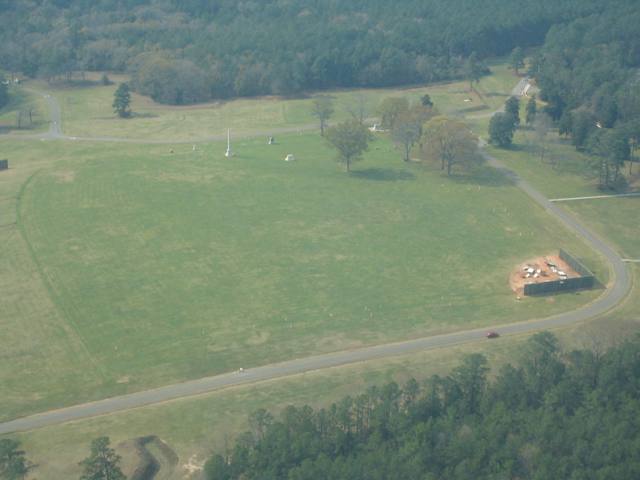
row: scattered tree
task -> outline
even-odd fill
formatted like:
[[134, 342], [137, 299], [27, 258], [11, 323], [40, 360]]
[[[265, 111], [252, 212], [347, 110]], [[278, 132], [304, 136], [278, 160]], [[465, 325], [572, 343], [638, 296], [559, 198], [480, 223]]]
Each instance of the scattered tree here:
[[116, 112], [120, 118], [125, 118], [129, 117], [131, 113], [130, 108], [131, 97], [129, 87], [127, 83], [121, 83], [117, 89], [114, 94], [114, 98], [112, 106], [115, 114]]
[[321, 136], [324, 136], [326, 124], [329, 119], [334, 113], [333, 100], [330, 96], [325, 95], [321, 95], [314, 98], [312, 106], [312, 115], [316, 117], [320, 122]]
[[378, 108], [378, 113], [381, 118], [381, 124], [383, 128], [389, 129], [393, 129], [395, 125], [395, 122], [399, 115], [409, 110], [409, 103], [407, 99], [403, 97], [388, 97], [381, 102]]
[[571, 140], [573, 145], [579, 150], [584, 149], [587, 145], [588, 140], [592, 132], [598, 128], [596, 120], [591, 111], [585, 108], [581, 108], [571, 112]]
[[550, 117], [546, 113], [542, 112], [536, 116], [534, 124], [534, 135], [536, 147], [541, 161], [544, 161], [548, 148], [548, 133], [553, 125]]
[[84, 460], [79, 464], [85, 470], [80, 478], [82, 480], [126, 480], [125, 476], [122, 472], [119, 466], [121, 458], [110, 446], [110, 439], [107, 437], [99, 437], [91, 442], [91, 455]]
[[598, 129], [590, 135], [587, 146], [588, 152], [597, 157], [596, 166], [599, 172], [599, 187], [603, 189], [608, 188], [617, 188], [621, 178], [620, 173], [625, 161], [629, 160], [630, 156], [630, 149], [628, 137], [622, 129]]
[[640, 117], [632, 120], [623, 125], [624, 130], [626, 135], [629, 139], [630, 154], [629, 157], [629, 175], [632, 176], [632, 166], [635, 161], [637, 161], [636, 157], [636, 153], [640, 147]]
[[474, 91], [474, 84], [477, 84], [481, 78], [483, 74], [485, 69], [478, 59], [476, 52], [472, 52], [466, 61], [464, 71], [465, 69], [465, 76], [469, 82], [469, 87], [470, 91]]
[[519, 75], [519, 70], [525, 66], [524, 60], [525, 56], [521, 47], [515, 47], [512, 52], [509, 59], [509, 66], [514, 70], [516, 75]]
[[399, 145], [403, 150], [403, 155], [404, 161], [409, 161], [411, 149], [420, 138], [421, 134], [421, 122], [407, 112], [398, 117], [391, 132], [391, 136], [395, 143]]
[[490, 143], [504, 148], [510, 146], [513, 141], [513, 136], [515, 131], [515, 127], [512, 116], [505, 113], [499, 112], [494, 115], [491, 119], [489, 127]]
[[101, 77], [101, 83], [103, 86], [107, 86], [112, 84], [111, 80], [109, 78], [106, 73], [103, 73]]
[[434, 107], [434, 104], [432, 100], [431, 99], [429, 94], [425, 94], [421, 97], [420, 102], [421, 100], [421, 105], [425, 107], [432, 108]]
[[20, 445], [20, 442], [12, 439], [0, 439], [0, 478], [8, 480], [20, 480], [24, 479], [30, 467], [28, 460], [26, 459], [25, 452], [19, 449]]
[[527, 103], [526, 108], [526, 124], [529, 126], [533, 124], [535, 120], [537, 111], [537, 106], [536, 97], [534, 94]]
[[362, 93], [358, 93], [352, 96], [351, 102], [347, 104], [346, 109], [353, 119], [357, 121], [362, 125], [367, 117], [368, 113], [368, 104], [366, 95]]
[[451, 175], [452, 167], [457, 164], [468, 166], [478, 160], [477, 150], [478, 140], [470, 131], [464, 123], [443, 116], [439, 116], [431, 119], [425, 124], [423, 133], [425, 149], [428, 158], [436, 159], [441, 165], [441, 169], [447, 171], [447, 175]]
[[334, 127], [327, 128], [326, 139], [338, 152], [338, 160], [346, 165], [346, 171], [349, 172], [351, 163], [361, 159], [362, 154], [367, 150], [368, 144], [372, 139], [371, 134], [365, 126], [361, 125], [356, 121], [352, 120], [338, 124]]

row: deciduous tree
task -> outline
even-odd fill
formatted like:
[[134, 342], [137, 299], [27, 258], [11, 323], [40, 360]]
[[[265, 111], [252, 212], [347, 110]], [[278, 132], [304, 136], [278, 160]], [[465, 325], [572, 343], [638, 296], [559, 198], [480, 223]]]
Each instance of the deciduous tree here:
[[509, 60], [509, 66], [515, 71], [516, 75], [519, 75], [519, 70], [525, 66], [524, 59], [524, 53], [521, 47], [515, 47], [511, 53]]
[[425, 148], [426, 157], [434, 159], [440, 162], [442, 171], [446, 169], [448, 176], [452, 171], [452, 167], [457, 164], [468, 166], [478, 160], [477, 151], [477, 138], [473, 135], [465, 124], [459, 121], [448, 118], [444, 116], [439, 116], [431, 119], [424, 126], [423, 141]]
[[405, 161], [409, 161], [411, 149], [421, 139], [423, 132], [423, 127], [424, 123], [435, 116], [434, 110], [430, 107], [426, 107], [421, 104], [412, 106], [409, 110], [399, 113], [397, 117], [394, 121], [394, 126], [391, 133], [392, 138], [396, 144], [400, 146], [403, 150], [403, 156]]
[[383, 128], [389, 129], [393, 129], [397, 118], [401, 114], [409, 110], [409, 103], [407, 99], [403, 97], [388, 97], [381, 102], [378, 108], [378, 113], [381, 118], [381, 124]]
[[465, 76], [469, 82], [470, 91], [474, 91], [474, 84], [478, 83], [484, 71], [484, 67], [483, 66], [478, 59], [476, 52], [472, 52], [470, 56], [467, 58], [464, 69]]
[[541, 161], [544, 161], [546, 155], [548, 150], [548, 132], [550, 131], [552, 124], [551, 118], [546, 113], [542, 112], [536, 116], [534, 123], [534, 134], [535, 144]]
[[316, 117], [320, 122], [321, 136], [324, 136], [326, 125], [327, 122], [334, 112], [333, 99], [329, 96], [325, 95], [321, 95], [314, 98], [312, 105], [312, 115]]
[[369, 112], [368, 100], [366, 95], [362, 93], [358, 93], [353, 95], [351, 101], [347, 104], [346, 109], [353, 119], [357, 121], [362, 125], [367, 117]]
[[362, 154], [367, 150], [369, 141], [373, 138], [367, 128], [355, 121], [351, 120], [339, 124], [334, 127], [328, 128], [325, 138], [338, 152], [338, 160], [346, 165], [346, 171], [349, 172], [351, 163], [360, 159]]

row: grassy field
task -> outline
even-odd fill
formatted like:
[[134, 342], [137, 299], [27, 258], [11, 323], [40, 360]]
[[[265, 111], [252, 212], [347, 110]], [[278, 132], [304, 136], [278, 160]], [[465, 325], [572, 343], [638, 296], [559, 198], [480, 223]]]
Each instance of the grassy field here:
[[[258, 132], [268, 134], [279, 129], [294, 129], [301, 126], [315, 125], [316, 121], [311, 114], [313, 95], [295, 99], [284, 99], [273, 97], [254, 99], [241, 99], [194, 106], [170, 106], [157, 104], [147, 97], [132, 94], [133, 118], [126, 120], [119, 119], [114, 115], [111, 105], [117, 84], [108, 86], [64, 87], [53, 88], [43, 84], [40, 88], [50, 90], [58, 99], [62, 109], [63, 130], [68, 135], [87, 137], [103, 136], [125, 138], [165, 139], [169, 137], [176, 140], [191, 141], [222, 134], [230, 127], [236, 135]], [[482, 79], [477, 88], [482, 97], [469, 93], [467, 82], [459, 82], [412, 88], [405, 88], [333, 91], [328, 93], [334, 98], [336, 110], [332, 122], [341, 121], [348, 117], [348, 106], [353, 104], [356, 93], [363, 96], [368, 114], [374, 117], [376, 108], [383, 98], [391, 96], [403, 96], [415, 101], [427, 92], [441, 111], [452, 114], [462, 114], [468, 112], [489, 112], [499, 107], [505, 100], [505, 93], [517, 82], [512, 73], [502, 65], [492, 66], [493, 74]], [[127, 79], [116, 77], [120, 81]]]
[[[10, 97], [9, 104], [0, 110], [0, 134], [9, 132], [13, 134], [30, 133], [34, 133], [44, 131], [48, 128], [47, 107], [43, 98], [39, 95], [20, 86], [12, 86], [9, 91]], [[21, 129], [17, 129], [17, 116], [19, 111], [27, 112], [23, 115]], [[29, 110], [33, 111], [30, 123], [28, 114]]]
[[[18, 224], [26, 245], [16, 242], [16, 256], [7, 260], [7, 284], [18, 264], [32, 265], [20, 273], [47, 299], [43, 302], [58, 320], [53, 343], [51, 332], [43, 331], [41, 339], [28, 337], [28, 331], [43, 322], [36, 299], [19, 287], [11, 287], [4, 317], [3, 349], [8, 359], [0, 369], [6, 393], [0, 401], [3, 419], [43, 409], [300, 356], [466, 328], [543, 316], [576, 307], [600, 295], [598, 291], [516, 302], [507, 285], [508, 272], [517, 261], [562, 247], [579, 254], [606, 282], [606, 271], [590, 251], [496, 173], [487, 168], [473, 177], [442, 178], [441, 173], [419, 165], [404, 165], [387, 140], [378, 140], [354, 173], [348, 176], [331, 159], [333, 154], [317, 135], [286, 135], [272, 148], [256, 140], [237, 143], [238, 156], [230, 161], [221, 156], [224, 146], [217, 143], [193, 152], [188, 145], [170, 154], [167, 147], [112, 145], [108, 148], [84, 143], [36, 142], [26, 150], [20, 141], [2, 144], [16, 164], [17, 173], [34, 158], [47, 157], [52, 165], [38, 170], [22, 188]], [[42, 342], [52, 351], [51, 369], [38, 370], [43, 357]], [[300, 159], [293, 164], [281, 160], [289, 151]], [[28, 383], [15, 364], [30, 372]], [[31, 306], [22, 314], [22, 301]]]
[[[80, 471], [76, 463], [87, 455], [90, 441], [100, 435], [108, 435], [124, 459], [125, 473], [130, 473], [135, 464], [129, 449], [131, 439], [148, 435], [157, 435], [171, 447], [179, 457], [179, 467], [168, 478], [177, 480], [187, 478], [185, 465], [200, 465], [214, 452], [221, 453], [231, 445], [236, 435], [248, 428], [247, 416], [259, 408], [265, 408], [276, 414], [287, 405], [325, 407], [346, 395], [356, 395], [372, 385], [381, 385], [392, 380], [402, 384], [412, 377], [422, 380], [434, 374], [446, 374], [459, 363], [462, 354], [481, 353], [487, 356], [494, 374], [506, 362], [516, 362], [527, 336], [502, 338], [499, 342], [484, 342], [341, 367], [243, 387], [234, 388], [212, 394], [142, 408], [126, 412], [54, 426], [12, 436], [20, 440], [29, 457], [39, 466], [33, 473], [33, 479], [46, 471], [48, 480], [60, 480], [79, 477]], [[636, 322], [609, 319], [596, 321], [570, 328], [555, 331], [566, 350], [589, 347], [594, 340], [612, 344], [637, 331], [640, 317], [636, 317]], [[640, 307], [640, 295], [635, 295], [633, 305], [627, 305], [626, 310]], [[640, 270], [637, 266], [635, 273], [637, 279]], [[58, 446], [54, 451], [50, 445]]]
[[[270, 148], [257, 141], [238, 141], [235, 160], [224, 160], [222, 144], [206, 144], [194, 153], [189, 147], [131, 146], [52, 142], [41, 143], [5, 142], [1, 145], [16, 167], [0, 178], [2, 217], [20, 224], [0, 229], [0, 239], [10, 254], [0, 258], [0, 322], [4, 333], [0, 346], [8, 359], [0, 366], [1, 410], [4, 419], [41, 409], [298, 355], [544, 315], [574, 307], [599, 295], [599, 291], [515, 302], [507, 287], [508, 269], [518, 260], [562, 246], [578, 254], [606, 284], [607, 272], [598, 258], [511, 185], [489, 169], [448, 180], [430, 167], [404, 164], [388, 142], [380, 138], [350, 177], [329, 159], [333, 155], [316, 135], [278, 135], [279, 144]], [[87, 455], [90, 439], [109, 434], [127, 458], [127, 439], [156, 433], [179, 453], [180, 464], [197, 463], [229, 443], [235, 433], [246, 428], [246, 416], [260, 406], [276, 411], [288, 403], [323, 405], [372, 385], [447, 372], [465, 352], [487, 353], [494, 368], [516, 356], [525, 337], [509, 337], [497, 342], [480, 343], [337, 368], [34, 431], [17, 436], [38, 468], [32, 476], [56, 480], [78, 477], [77, 462]], [[566, 206], [628, 255], [639, 250], [636, 219], [638, 199]], [[569, 196], [558, 192], [592, 192], [592, 187], [570, 169], [554, 170], [516, 149], [498, 156], [549, 196]], [[558, 331], [566, 346], [580, 346], [595, 335], [621, 336], [637, 329], [640, 318], [640, 294], [636, 287], [626, 303], [603, 319]], [[506, 71], [492, 81], [496, 92], [508, 90], [514, 81]], [[428, 90], [439, 105], [457, 105], [444, 92], [441, 102]], [[295, 153], [297, 163], [282, 162], [285, 153]], [[640, 266], [631, 266], [637, 284]], [[497, 106], [505, 98], [488, 96]], [[176, 479], [187, 471], [180, 466]]]

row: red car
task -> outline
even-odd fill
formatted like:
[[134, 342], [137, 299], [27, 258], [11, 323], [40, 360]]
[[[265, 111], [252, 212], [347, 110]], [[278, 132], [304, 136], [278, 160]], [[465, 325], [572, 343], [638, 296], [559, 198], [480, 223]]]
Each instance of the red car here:
[[486, 333], [486, 338], [491, 339], [492, 339], [500, 337], [499, 333], [495, 331], [490, 331]]

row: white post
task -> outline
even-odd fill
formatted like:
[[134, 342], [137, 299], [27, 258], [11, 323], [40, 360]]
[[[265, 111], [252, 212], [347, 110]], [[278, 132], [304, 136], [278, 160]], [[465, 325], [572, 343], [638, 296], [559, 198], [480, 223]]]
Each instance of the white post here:
[[230, 129], [228, 129], [227, 142], [227, 149], [225, 153], [225, 157], [227, 157], [227, 158], [232, 156], [232, 154], [230, 146]]

